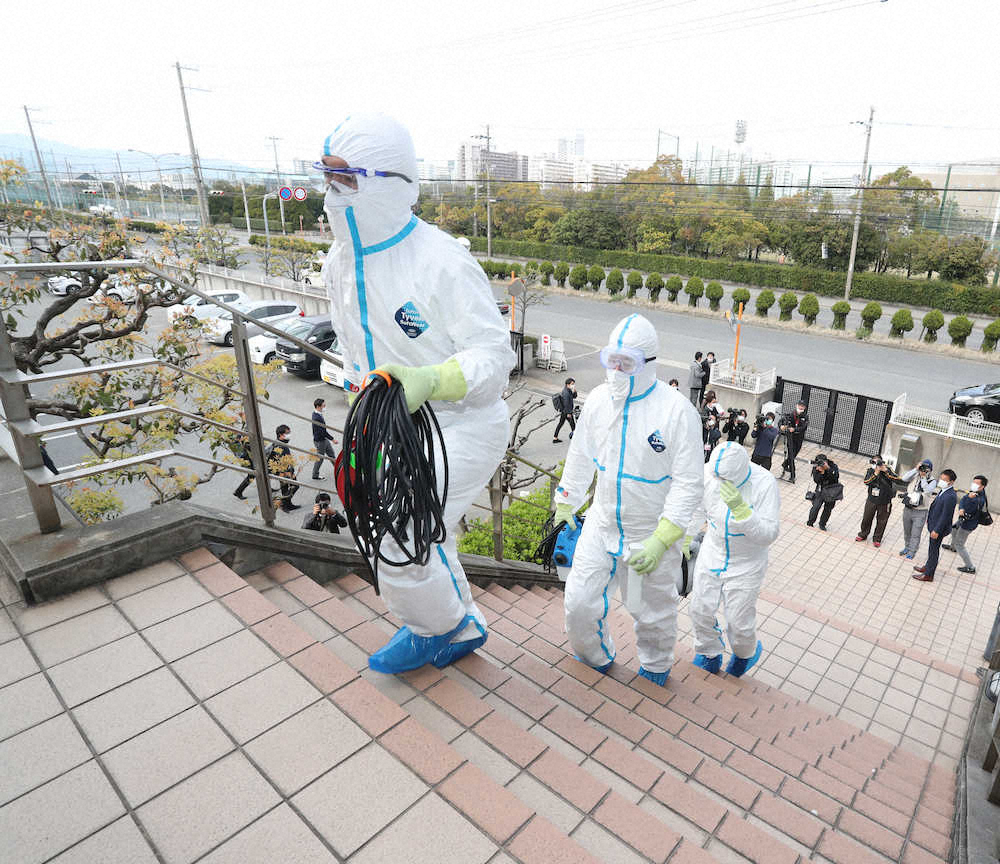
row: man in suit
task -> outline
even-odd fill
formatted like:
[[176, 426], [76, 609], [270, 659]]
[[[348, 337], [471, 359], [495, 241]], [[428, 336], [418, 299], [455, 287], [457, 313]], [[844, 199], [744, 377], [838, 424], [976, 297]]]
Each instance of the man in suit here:
[[[270, 474], [283, 478], [294, 479], [296, 472], [291, 452], [287, 445], [290, 437], [290, 427], [285, 424], [277, 426], [276, 433], [277, 440], [271, 447], [267, 455], [268, 470]], [[297, 485], [279, 481], [280, 489], [280, 508], [287, 513], [301, 508], [292, 502], [292, 498], [298, 489]]]
[[692, 403], [696, 408], [700, 408], [700, 400], [705, 376], [705, 372], [702, 361], [703, 355], [699, 350], [694, 356], [694, 360], [690, 362], [689, 373], [689, 397]]
[[951, 533], [957, 501], [957, 496], [953, 487], [957, 476], [953, 469], [946, 469], [940, 473], [937, 495], [928, 510], [927, 525], [930, 537], [926, 564], [914, 568], [913, 579], [924, 582], [932, 582], [938, 562], [941, 544], [944, 538]]
[[780, 428], [781, 433], [785, 436], [786, 448], [786, 455], [782, 465], [782, 473], [780, 479], [784, 479], [785, 474], [789, 473], [789, 479], [791, 483], [796, 483], [796, 471], [795, 460], [803, 445], [805, 435], [809, 422], [805, 401], [799, 400], [792, 415]]
[[312, 473], [312, 480], [323, 480], [319, 473], [323, 462], [324, 456], [330, 459], [332, 465], [334, 463], [337, 455], [332, 446], [334, 439], [327, 429], [323, 413], [325, 406], [325, 400], [317, 397], [314, 401], [314, 409], [311, 416], [312, 424], [312, 434], [314, 445], [318, 458], [313, 464]]

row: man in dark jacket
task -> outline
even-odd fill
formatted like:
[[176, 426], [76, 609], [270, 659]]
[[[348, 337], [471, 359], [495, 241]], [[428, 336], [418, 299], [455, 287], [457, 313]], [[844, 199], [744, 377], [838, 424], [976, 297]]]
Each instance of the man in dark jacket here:
[[[291, 450], [287, 445], [290, 435], [290, 427], [282, 423], [276, 429], [275, 435], [278, 440], [271, 447], [267, 455], [267, 464], [269, 473], [284, 478], [295, 478], [295, 469], [292, 463], [292, 457]], [[299, 487], [295, 484], [280, 482], [280, 505], [282, 510], [289, 512], [300, 509], [300, 505], [292, 504], [292, 498]]]
[[316, 495], [312, 511], [305, 516], [302, 526], [304, 530], [325, 531], [339, 535], [341, 528], [346, 528], [348, 524], [344, 516], [333, 509], [330, 495], [325, 492], [321, 492]]
[[692, 403], [696, 408], [700, 408], [701, 396], [703, 389], [706, 372], [702, 362], [703, 352], [697, 351], [689, 367], [689, 378], [688, 383], [689, 393], [689, 397]]
[[775, 426], [775, 415], [770, 411], [765, 417], [762, 424], [756, 424], [751, 436], [755, 441], [751, 462], [759, 465], [769, 470], [771, 469], [774, 446], [780, 432]]
[[818, 454], [813, 461], [812, 479], [816, 486], [807, 521], [808, 526], [813, 527], [819, 514], [819, 526], [820, 530], [826, 531], [830, 516], [837, 500], [834, 489], [829, 488], [839, 484], [839, 469], [835, 462], [829, 459], [823, 454]]
[[891, 504], [894, 488], [894, 482], [900, 479], [881, 458], [872, 458], [863, 481], [867, 489], [867, 495], [862, 522], [855, 542], [865, 542], [871, 529], [873, 518], [875, 522], [873, 538], [873, 546], [877, 548], [881, 545], [891, 510]]
[[564, 387], [559, 396], [559, 419], [553, 435], [553, 443], [561, 443], [559, 435], [564, 423], [568, 421], [570, 429], [569, 437], [571, 440], [575, 431], [574, 400], [577, 392], [574, 378], [570, 377], [565, 380]]
[[722, 429], [722, 432], [727, 434], [727, 441], [737, 441], [740, 445], [744, 445], [745, 440], [750, 431], [748, 423], [745, 421], [747, 416], [746, 411], [741, 409], [738, 413], [730, 412]]
[[800, 400], [796, 405], [793, 413], [789, 419], [781, 425], [780, 430], [785, 437], [786, 447], [786, 454], [782, 466], [781, 480], [787, 472], [790, 480], [793, 484], [796, 480], [795, 460], [802, 446], [809, 421], [806, 411], [806, 404]]
[[946, 469], [940, 473], [937, 494], [928, 511], [927, 526], [930, 536], [926, 564], [914, 568], [913, 579], [924, 582], [932, 582], [938, 562], [942, 540], [951, 532], [957, 501], [957, 497], [953, 485], [957, 477], [956, 473], [950, 469]]
[[957, 568], [960, 573], [974, 574], [976, 569], [966, 548], [967, 537], [980, 525], [980, 513], [987, 510], [988, 504], [985, 491], [988, 481], [984, 475], [976, 475], [967, 494], [959, 501], [958, 518], [951, 536], [952, 544], [942, 544], [942, 548], [956, 552], [961, 556], [964, 566]]
[[311, 416], [312, 424], [312, 435], [315, 449], [318, 455], [312, 469], [312, 480], [325, 480], [319, 473], [325, 456], [330, 459], [333, 466], [337, 455], [332, 446], [335, 439], [328, 431], [323, 414], [325, 407], [325, 400], [317, 397], [314, 401], [314, 409]]
[[716, 362], [716, 358], [714, 352], [709, 351], [701, 362], [703, 373], [699, 397], [699, 402], [704, 402], [707, 387], [710, 382], [711, 366]]

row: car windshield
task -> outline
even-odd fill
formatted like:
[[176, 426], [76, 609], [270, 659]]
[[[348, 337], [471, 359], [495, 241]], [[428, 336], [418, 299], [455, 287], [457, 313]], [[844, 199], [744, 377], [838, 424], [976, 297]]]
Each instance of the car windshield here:
[[316, 325], [315, 323], [299, 319], [291, 326], [287, 328], [285, 332], [294, 337], [301, 339], [305, 339], [312, 331]]

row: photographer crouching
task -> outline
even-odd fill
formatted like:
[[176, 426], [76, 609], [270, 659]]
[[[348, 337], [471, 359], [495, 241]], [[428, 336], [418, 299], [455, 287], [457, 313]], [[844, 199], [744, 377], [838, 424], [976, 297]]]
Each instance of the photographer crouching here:
[[836, 502], [843, 499], [843, 487], [839, 480], [839, 467], [823, 454], [819, 454], [812, 460], [812, 479], [816, 486], [815, 490], [806, 493], [805, 498], [812, 502], [807, 521], [808, 527], [814, 527], [818, 515], [820, 530], [826, 531], [829, 519]]
[[872, 537], [874, 547], [880, 548], [891, 510], [894, 483], [900, 479], [879, 456], [871, 459], [863, 481], [867, 489], [867, 494], [862, 521], [856, 542], [865, 542], [875, 520], [875, 528]]
[[348, 524], [344, 516], [333, 509], [331, 502], [331, 496], [325, 492], [320, 492], [316, 496], [311, 513], [307, 514], [302, 525], [302, 529], [339, 534], [341, 528], [346, 528]]

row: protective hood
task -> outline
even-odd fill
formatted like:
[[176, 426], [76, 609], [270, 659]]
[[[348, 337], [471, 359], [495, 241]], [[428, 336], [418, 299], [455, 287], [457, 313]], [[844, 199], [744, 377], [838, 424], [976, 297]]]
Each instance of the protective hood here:
[[727, 480], [740, 487], [750, 476], [750, 461], [746, 450], [736, 442], [727, 442], [716, 449], [710, 460], [713, 474], [721, 480]]
[[[634, 313], [621, 320], [610, 333], [608, 347], [612, 349], [630, 348], [638, 350], [647, 358], [651, 360], [657, 356], [659, 342], [656, 330], [649, 320], [638, 313]], [[629, 376], [619, 372], [609, 373], [609, 384], [613, 398], [631, 398], [644, 394], [656, 381], [656, 369], [655, 362], [648, 362], [633, 375]]]
[[354, 113], [342, 120], [324, 140], [323, 155], [341, 157], [349, 166], [376, 171], [392, 171], [404, 174], [411, 182], [395, 177], [357, 176], [358, 190], [356, 194], [339, 196], [336, 192], [326, 192], [325, 210], [336, 240], [349, 243], [348, 217], [355, 223], [362, 245], [368, 246], [380, 243], [398, 233], [411, 219], [411, 208], [417, 201], [419, 190], [416, 158], [412, 139], [407, 129], [391, 117], [378, 113], [360, 114]]

